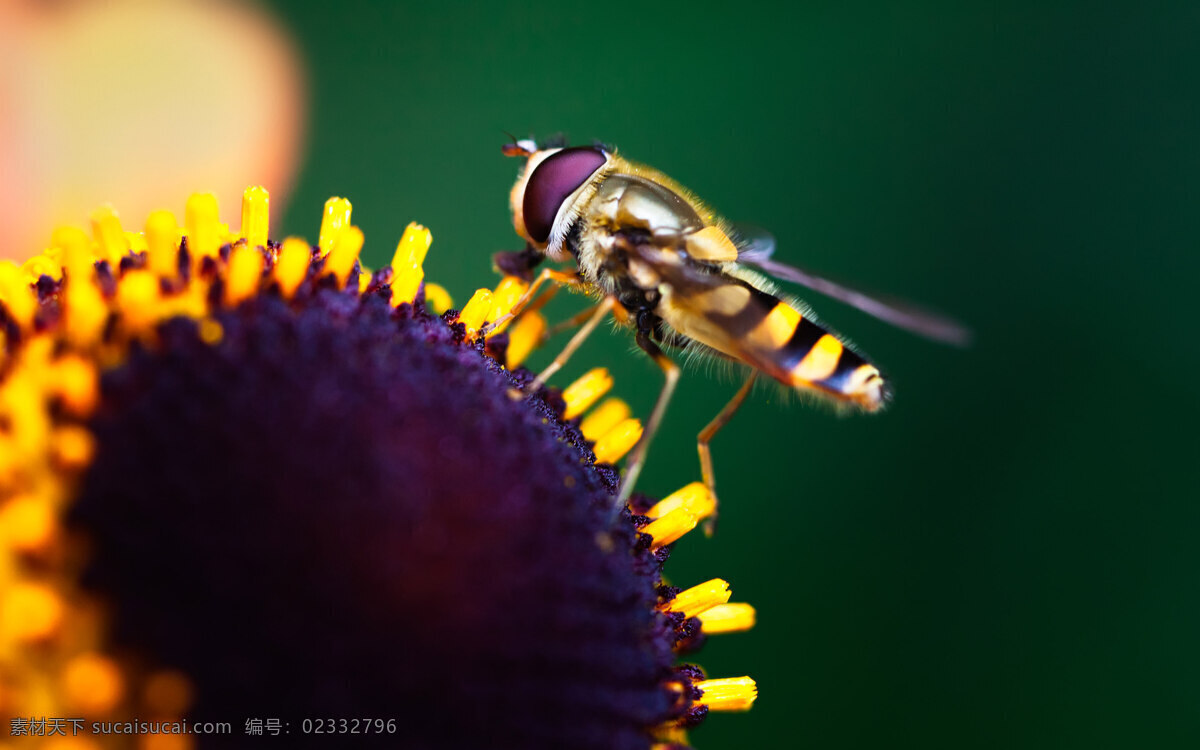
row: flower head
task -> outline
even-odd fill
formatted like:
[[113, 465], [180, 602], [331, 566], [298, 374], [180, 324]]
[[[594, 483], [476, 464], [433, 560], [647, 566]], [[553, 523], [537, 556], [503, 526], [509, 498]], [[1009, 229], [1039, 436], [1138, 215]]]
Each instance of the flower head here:
[[240, 234], [221, 225], [211, 195], [191, 198], [182, 233], [168, 213], [152, 214], [142, 234], [125, 233], [111, 209], [95, 214], [93, 235], [60, 229], [50, 250], [22, 266], [0, 265], [5, 347], [0, 387], [0, 707], [5, 715], [231, 722], [236, 740], [246, 719], [278, 717], [295, 736], [304, 717], [393, 719], [370, 732], [388, 746], [643, 747], [686, 743], [684, 731], [711, 710], [748, 708], [756, 692], [749, 678], [707, 680], [697, 666], [676, 665], [677, 654], [696, 648], [707, 634], [744, 630], [754, 622], [749, 605], [729, 603], [729, 585], [718, 579], [684, 590], [665, 585], [659, 574], [672, 544], [712, 510], [712, 499], [698, 482], [655, 504], [640, 497], [611, 523], [618, 462], [641, 429], [619, 400], [599, 401], [613, 385], [605, 371], [593, 371], [566, 389], [515, 400], [509, 394], [533, 379], [519, 364], [546, 328], [534, 312], [504, 330], [480, 334], [519, 298], [522, 282], [508, 278], [453, 312], [446, 292], [422, 279], [431, 234], [415, 223], [404, 233], [390, 266], [370, 273], [358, 259], [364, 236], [350, 222], [350, 202], [331, 198], [316, 247], [297, 239], [267, 241], [267, 193], [256, 187], [246, 191]]

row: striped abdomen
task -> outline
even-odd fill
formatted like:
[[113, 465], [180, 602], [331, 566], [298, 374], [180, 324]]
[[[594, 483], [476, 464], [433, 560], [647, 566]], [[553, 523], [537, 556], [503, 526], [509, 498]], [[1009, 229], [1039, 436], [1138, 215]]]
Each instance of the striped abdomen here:
[[885, 382], [878, 369], [848, 347], [834, 335], [804, 316], [789, 304], [743, 280], [715, 274], [705, 284], [665, 293], [657, 313], [671, 326], [681, 333], [765, 373], [788, 386], [818, 391], [841, 401], [856, 404], [869, 411], [879, 410], [885, 400]]

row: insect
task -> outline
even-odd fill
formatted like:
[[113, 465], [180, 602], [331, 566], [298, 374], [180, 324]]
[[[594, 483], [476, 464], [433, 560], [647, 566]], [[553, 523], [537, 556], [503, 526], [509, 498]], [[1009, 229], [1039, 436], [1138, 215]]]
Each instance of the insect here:
[[[663, 349], [695, 349], [748, 366], [748, 376], [736, 394], [697, 438], [702, 477], [715, 499], [715, 481], [709, 442], [741, 405], [760, 372], [791, 388], [817, 394], [868, 413], [881, 409], [890, 396], [889, 384], [878, 368], [792, 303], [776, 295], [767, 275], [806, 286], [891, 323], [936, 340], [963, 344], [969, 334], [958, 324], [906, 304], [880, 300], [771, 259], [774, 242], [768, 237], [744, 237], [674, 180], [656, 170], [627, 160], [604, 146], [541, 146], [529, 139], [506, 144], [502, 153], [527, 159], [509, 197], [515, 230], [527, 242], [524, 252], [498, 254], [497, 265], [534, 281], [502, 323], [520, 312], [546, 281], [577, 287], [600, 301], [557, 359], [532, 384], [535, 390], [562, 364], [609, 312], [625, 310], [636, 331], [636, 342], [663, 371], [666, 379], [642, 436], [631, 455], [615, 506], [618, 511], [628, 499], [679, 377], [679, 367]], [[568, 270], [544, 269], [533, 278], [533, 269], [544, 259], [570, 264]]]

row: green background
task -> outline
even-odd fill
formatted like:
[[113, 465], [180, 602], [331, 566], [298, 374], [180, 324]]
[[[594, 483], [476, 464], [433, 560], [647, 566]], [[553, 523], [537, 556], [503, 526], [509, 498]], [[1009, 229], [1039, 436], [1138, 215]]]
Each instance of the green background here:
[[[802, 3], [789, 9], [701, 3], [491, 4], [280, 3], [274, 6], [303, 47], [312, 86], [310, 148], [282, 231], [316, 237], [322, 201], [333, 194], [351, 197], [370, 266], [385, 263], [406, 223], [417, 218], [435, 233], [426, 271], [462, 303], [476, 287], [494, 285], [490, 253], [521, 247], [510, 227], [506, 196], [520, 164], [498, 154], [507, 136], [566, 132], [576, 143], [600, 139], [673, 175], [729, 217], [771, 229], [782, 259], [948, 310], [975, 329], [977, 343], [965, 352], [927, 343], [827, 300], [811, 299], [824, 319], [859, 343], [898, 386], [894, 407], [879, 417], [840, 418], [764, 387], [713, 445], [724, 514], [715, 539], [693, 535], [678, 546], [666, 572], [682, 586], [720, 575], [759, 609], [760, 625], [749, 634], [714, 638], [696, 658], [714, 676], [753, 674], [761, 699], [750, 714], [712, 717], [692, 737], [699, 748], [798, 745], [823, 748], [1200, 747], [1200, 612], [1196, 448], [1198, 350], [1191, 297], [1198, 264], [1200, 6], [970, 3]], [[693, 437], [737, 386], [700, 368], [689, 371], [654, 446], [641, 489], [661, 495], [699, 477]], [[618, 393], [646, 414], [662, 379], [624, 331], [591, 340], [557, 384], [601, 363], [615, 372]], [[552, 308], [563, 317], [584, 305], [575, 297]]]

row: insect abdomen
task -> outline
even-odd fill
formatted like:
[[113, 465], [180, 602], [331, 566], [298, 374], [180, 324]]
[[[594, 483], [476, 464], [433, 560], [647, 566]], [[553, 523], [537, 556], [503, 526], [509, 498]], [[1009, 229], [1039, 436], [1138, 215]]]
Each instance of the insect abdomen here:
[[885, 382], [878, 369], [852, 350], [842, 341], [786, 302], [741, 280], [727, 277], [709, 277], [718, 281], [701, 293], [670, 294], [660, 306], [660, 313], [666, 322], [680, 332], [753, 367], [792, 387], [820, 392], [841, 401], [856, 404], [870, 412], [879, 409], [885, 401]]
[[804, 316], [783, 300], [776, 300], [776, 305], [768, 315], [768, 319], [777, 329], [772, 335], [772, 343], [777, 343], [790, 328], [785, 343], [776, 349], [780, 369], [787, 374], [785, 382], [795, 387], [816, 389], [840, 399], [852, 401], [870, 411], [878, 410], [885, 401], [885, 381], [877, 368], [851, 349], [834, 335]]

